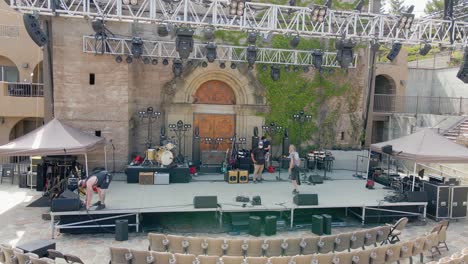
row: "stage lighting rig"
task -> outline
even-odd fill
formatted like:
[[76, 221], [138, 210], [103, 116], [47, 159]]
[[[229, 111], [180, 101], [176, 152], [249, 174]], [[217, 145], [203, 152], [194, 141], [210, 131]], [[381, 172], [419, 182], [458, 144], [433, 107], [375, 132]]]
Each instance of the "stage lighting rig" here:
[[150, 64], [151, 61], [150, 58], [146, 57], [143, 58], [143, 63], [146, 64]]
[[217, 57], [217, 46], [215, 42], [209, 42], [206, 46], [206, 57], [208, 61], [209, 62], [211, 63], [215, 61]]
[[316, 69], [321, 69], [323, 62], [323, 57], [324, 53], [323, 52], [319, 50], [316, 50], [312, 52], [312, 63]]
[[420, 55], [424, 56], [428, 54], [432, 47], [429, 43], [426, 42], [422, 48], [420, 48], [419, 53]]
[[221, 69], [225, 69], [226, 66], [224, 62], [221, 62], [220, 65], [219, 65]]
[[293, 121], [298, 122], [299, 124], [299, 140], [298, 149], [298, 153], [301, 153], [302, 133], [303, 127], [303, 123], [308, 122], [312, 120], [312, 115], [307, 114], [306, 115], [304, 111], [300, 111], [299, 113], [295, 114], [293, 114]]
[[157, 30], [159, 36], [162, 37], [167, 37], [169, 34], [169, 30], [167, 25], [165, 24], [159, 24]]
[[256, 43], [258, 34], [256, 32], [252, 31], [250, 32], [249, 33], [247, 38], [247, 42], [252, 45], [255, 45]]
[[166, 66], [170, 63], [169, 62], [167, 58], [164, 58], [162, 63], [163, 63], [164, 66]]
[[233, 62], [231, 62], [230, 68], [232, 69], [236, 69], [237, 68], [237, 64]]
[[272, 136], [277, 133], [281, 132], [282, 128], [283, 127], [278, 125], [274, 122], [272, 122], [268, 125], [263, 125], [262, 128], [263, 132]]
[[180, 77], [182, 75], [183, 69], [182, 61], [179, 59], [174, 59], [173, 61], [172, 70], [174, 74], [175, 77]]
[[280, 78], [280, 67], [276, 65], [272, 65], [271, 68], [271, 77], [273, 81], [278, 81]]
[[[176, 134], [178, 143], [178, 155], [176, 159], [179, 164], [184, 162], [185, 156], [185, 133], [191, 129], [191, 124], [185, 124], [182, 120], [178, 120], [176, 124], [169, 124], [169, 126], [170, 130]], [[182, 138], [184, 138], [184, 142], [182, 145]], [[183, 148], [184, 154], [182, 154], [182, 146]]]
[[300, 42], [300, 38], [299, 35], [295, 35], [289, 42], [289, 45], [293, 48], [297, 48], [297, 46], [298, 46]]
[[257, 47], [253, 45], [249, 45], [247, 49], [247, 59], [246, 57], [249, 67], [249, 68], [253, 67], [254, 63], [255, 64], [257, 57]]
[[140, 58], [143, 53], [143, 41], [141, 37], [133, 37], [131, 43], [131, 50], [133, 57], [138, 58]]
[[355, 46], [357, 44], [350, 39], [338, 39], [335, 43], [335, 47], [337, 50], [336, 61], [338, 61], [339, 62], [341, 67], [347, 69], [352, 63], [354, 58], [354, 54], [353, 49]]
[[158, 63], [158, 59], [155, 58], [151, 60], [152, 65], [157, 65]]
[[121, 63], [123, 60], [121, 56], [119, 55], [115, 57], [115, 59], [117, 63]]
[[190, 28], [178, 28], [176, 34], [176, 50], [179, 54], [180, 58], [183, 60], [188, 59], [188, 58], [193, 50], [194, 42], [193, 38], [194, 30]]
[[147, 137], [146, 146], [149, 150], [151, 148], [153, 143], [152, 140], [152, 123], [157, 119], [161, 117], [161, 112], [157, 111], [154, 111], [153, 107], [147, 107], [147, 109], [142, 111], [140, 111], [138, 112], [138, 116], [141, 120], [146, 119], [148, 119], [148, 128]]
[[122, 0], [122, 4], [125, 5], [138, 5], [138, 0]]
[[243, 16], [245, 11], [245, 0], [231, 0], [229, 6], [229, 14], [232, 16]]
[[323, 23], [327, 14], [328, 7], [327, 6], [315, 5], [314, 6], [311, 13], [311, 19], [313, 23], [319, 22], [317, 23]]
[[413, 12], [414, 7], [412, 4], [407, 11], [408, 12], [402, 12], [398, 23], [398, 28], [401, 30], [405, 30], [403, 29], [410, 30], [412, 25], [413, 24], [415, 15], [411, 13]]
[[133, 61], [133, 60], [132, 56], [127, 56], [126, 58], [126, 62], [127, 64], [131, 64]]

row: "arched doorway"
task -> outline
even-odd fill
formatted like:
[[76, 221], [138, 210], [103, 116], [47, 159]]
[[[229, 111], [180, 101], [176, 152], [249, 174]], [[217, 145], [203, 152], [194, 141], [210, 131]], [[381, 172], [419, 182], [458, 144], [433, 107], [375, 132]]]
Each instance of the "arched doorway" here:
[[[389, 76], [384, 74], [375, 76], [375, 83], [374, 110], [379, 110], [377, 111], [389, 114], [395, 112], [395, 105], [396, 85], [394, 80]], [[388, 116], [379, 116], [379, 119], [373, 121], [371, 143], [375, 143], [382, 142], [388, 140], [388, 133], [389, 127]]]
[[[205, 110], [215, 110], [204, 112], [194, 113], [194, 128], [199, 128], [199, 135], [201, 139], [201, 143], [200, 147], [201, 151], [209, 151], [213, 150], [224, 151], [230, 147], [230, 143], [229, 139], [235, 134], [235, 114], [218, 114], [214, 108], [207, 106]], [[233, 89], [227, 84], [218, 80], [211, 80], [200, 85], [193, 96], [193, 104], [216, 105], [236, 105], [236, 99]]]
[[33, 71], [32, 82], [35, 83], [43, 83], [43, 63], [41, 60], [35, 67]]
[[0, 56], [0, 81], [7, 82], [18, 82], [19, 80], [19, 72], [15, 64], [11, 60], [6, 57], [2, 56]]
[[396, 86], [395, 82], [390, 76], [386, 75], [377, 75], [375, 79], [375, 94], [381, 94], [392, 95], [396, 94]]
[[9, 139], [10, 141], [22, 136], [30, 132], [43, 125], [43, 118], [39, 118], [32, 117], [28, 118], [25, 118], [16, 123], [14, 127], [10, 130]]

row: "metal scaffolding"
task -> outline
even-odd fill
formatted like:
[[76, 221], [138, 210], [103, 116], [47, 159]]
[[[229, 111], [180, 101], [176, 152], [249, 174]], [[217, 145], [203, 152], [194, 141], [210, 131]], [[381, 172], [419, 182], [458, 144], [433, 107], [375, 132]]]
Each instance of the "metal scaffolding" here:
[[242, 16], [230, 15], [228, 0], [134, 0], [130, 1], [124, 0], [10, 0], [11, 7], [23, 12], [37, 12], [41, 15], [55, 15], [71, 17], [78, 17], [101, 18], [105, 20], [135, 23], [163, 23], [195, 27], [201, 27], [212, 26], [218, 29], [237, 30], [254, 30], [260, 32], [285, 35], [292, 34], [297, 34], [304, 37], [331, 38], [343, 37], [364, 40], [377, 40], [381, 42], [391, 42], [398, 41], [404, 44], [418, 44], [424, 41], [449, 46], [468, 46], [468, 22], [423, 18], [415, 19], [410, 29], [399, 29], [399, 23], [400, 17], [396, 16], [350, 11], [326, 10], [323, 21], [313, 21], [311, 17], [312, 9], [308, 7], [302, 7], [268, 4], [253, 2], [245, 2]]
[[[267, 48], [258, 48], [257, 51], [256, 63], [276, 64], [305, 66], [309, 66], [313, 65], [312, 51], [300, 50], [291, 50]], [[115, 55], [133, 55], [131, 47], [132, 39], [116, 38], [106, 38], [103, 40], [94, 36], [83, 36], [83, 53], [89, 53]], [[179, 56], [176, 50], [175, 42], [161, 41], [155, 41], [143, 40], [143, 52], [141, 56], [151, 58], [178, 58]], [[217, 56], [216, 60], [220, 62], [247, 62], [247, 46], [217, 45]], [[196, 60], [206, 60], [206, 43], [194, 43], [194, 47], [193, 51], [190, 55], [189, 59]], [[335, 67], [339, 68], [340, 64], [336, 60], [336, 53], [330, 52], [323, 52], [323, 58], [322, 67]], [[355, 54], [352, 64], [348, 67], [355, 68], [357, 61], [357, 55]]]

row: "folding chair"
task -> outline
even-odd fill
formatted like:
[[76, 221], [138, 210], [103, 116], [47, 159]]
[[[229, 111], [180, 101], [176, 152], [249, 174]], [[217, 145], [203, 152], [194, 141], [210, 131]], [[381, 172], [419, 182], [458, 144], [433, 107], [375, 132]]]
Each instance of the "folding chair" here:
[[391, 230], [387, 240], [390, 243], [394, 243], [400, 241], [399, 236], [404, 228], [405, 228], [407, 223], [408, 223], [408, 218], [404, 217], [400, 219], [395, 223], [395, 224], [391, 226]]

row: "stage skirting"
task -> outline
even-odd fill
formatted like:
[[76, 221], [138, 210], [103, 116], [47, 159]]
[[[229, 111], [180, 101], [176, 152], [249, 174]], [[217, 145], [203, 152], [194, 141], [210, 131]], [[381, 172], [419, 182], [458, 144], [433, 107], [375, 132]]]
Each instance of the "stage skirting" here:
[[127, 176], [127, 183], [138, 183], [139, 179], [139, 172], [152, 172], [165, 173], [169, 173], [169, 183], [186, 183], [190, 182], [191, 178], [189, 170], [189, 167], [183, 166], [172, 168], [151, 167], [133, 166], [129, 166], [125, 169], [125, 173]]

